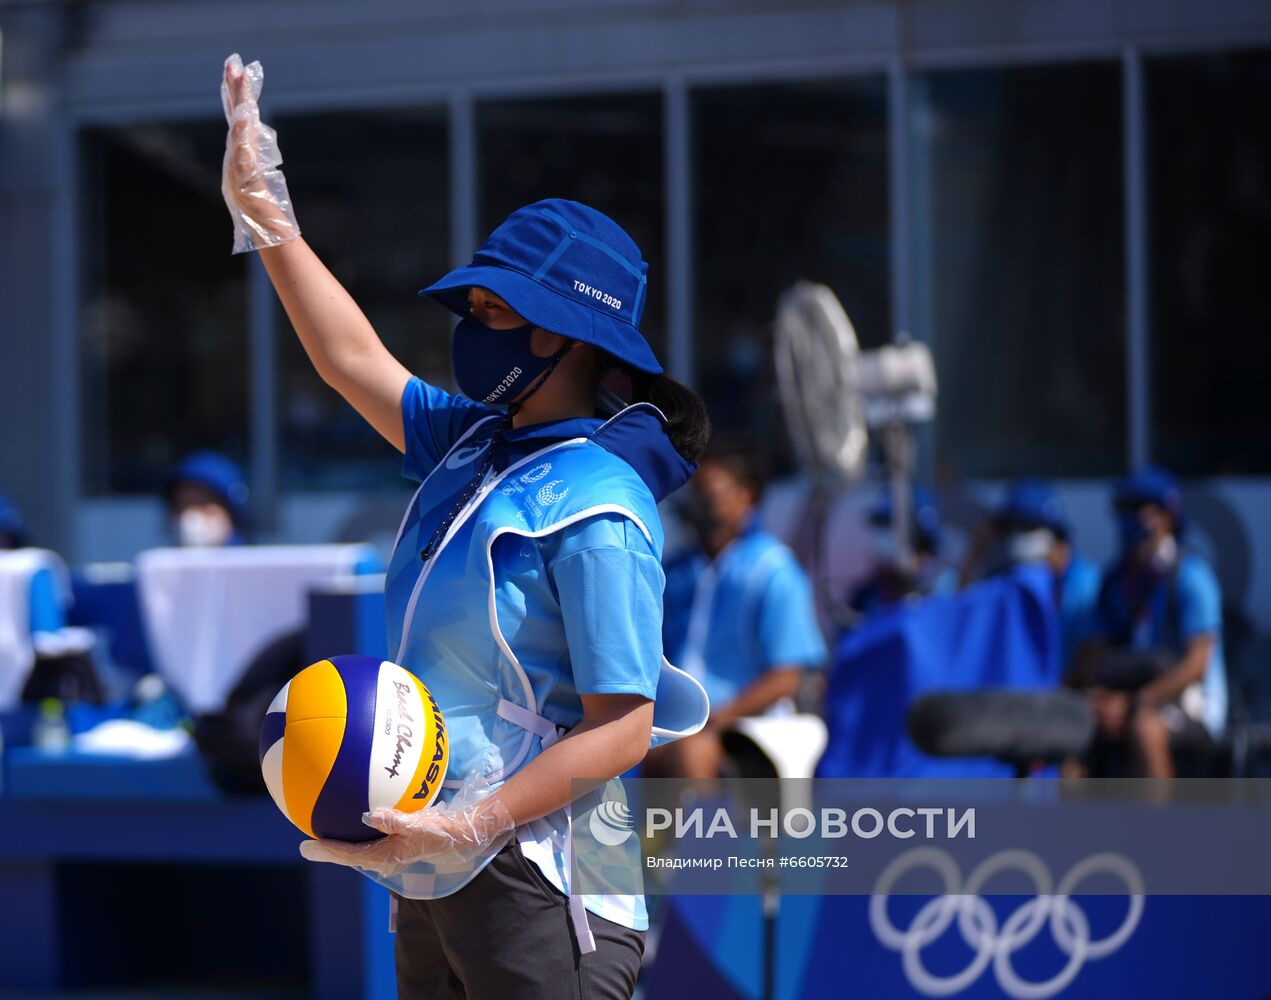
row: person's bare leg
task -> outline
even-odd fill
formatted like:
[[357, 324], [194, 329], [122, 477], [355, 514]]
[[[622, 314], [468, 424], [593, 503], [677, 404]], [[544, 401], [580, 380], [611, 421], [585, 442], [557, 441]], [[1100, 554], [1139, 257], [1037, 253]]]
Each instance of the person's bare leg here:
[[1173, 778], [1175, 773], [1170, 746], [1170, 732], [1158, 712], [1153, 709], [1141, 708], [1134, 716], [1132, 723], [1132, 740], [1145, 777], [1152, 778]]
[[721, 742], [716, 734], [709, 729], [665, 746], [650, 750], [645, 759], [644, 772], [647, 777], [672, 778], [695, 780], [705, 780], [717, 778], [723, 756]]
[[723, 759], [722, 743], [717, 732], [713, 729], [707, 729], [681, 741], [681, 757], [684, 770], [683, 777], [694, 780], [710, 780], [718, 777]]

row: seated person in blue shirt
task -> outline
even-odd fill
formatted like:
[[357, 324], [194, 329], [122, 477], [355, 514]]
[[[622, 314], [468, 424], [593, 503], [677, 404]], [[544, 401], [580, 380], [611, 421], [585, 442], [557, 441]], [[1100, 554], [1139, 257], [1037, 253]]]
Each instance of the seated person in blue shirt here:
[[849, 609], [861, 618], [875, 612], [927, 594], [952, 592], [956, 587], [955, 573], [939, 559], [941, 539], [940, 509], [935, 496], [929, 489], [915, 483], [911, 488], [909, 542], [911, 553], [910, 565], [902, 565], [893, 528], [893, 506], [890, 492], [885, 490], [870, 511], [869, 520], [876, 561], [875, 570], [855, 591], [848, 600]]
[[718, 775], [722, 757], [720, 734], [741, 717], [760, 714], [798, 693], [805, 671], [822, 667], [827, 655], [816, 617], [811, 584], [790, 549], [758, 526], [756, 511], [762, 487], [752, 449], [727, 443], [711, 447], [688, 487], [684, 507], [699, 544], [667, 562], [662, 642], [668, 659], [697, 678], [708, 692], [712, 708], [708, 726], [700, 733], [651, 752], [646, 759], [647, 773], [673, 777], [710, 778]]
[[24, 523], [16, 507], [7, 496], [0, 494], [0, 550], [14, 550], [25, 547], [29, 544], [27, 531]]
[[247, 542], [248, 508], [248, 487], [242, 470], [233, 462], [217, 452], [199, 451], [186, 456], [165, 476], [164, 495], [173, 536], [180, 546], [214, 547]]
[[34, 703], [50, 697], [65, 701], [83, 701], [100, 704], [105, 694], [90, 655], [93, 637], [86, 630], [67, 627], [70, 598], [66, 567], [55, 553], [33, 546], [31, 535], [13, 502], [0, 494], [0, 551], [12, 554], [0, 560], [0, 616], [7, 620], [0, 622], [0, 700], [8, 708], [17, 696], [24, 702]]
[[[193, 736], [215, 782], [229, 792], [264, 792], [258, 757], [258, 736], [268, 705], [280, 687], [306, 664], [305, 629], [284, 632], [264, 645], [252, 658], [221, 709], [195, 718]], [[172, 536], [180, 547], [215, 548], [247, 544], [249, 487], [241, 467], [226, 457], [213, 451], [197, 451], [182, 458], [165, 477], [163, 491]]]
[[1020, 479], [1010, 485], [1002, 502], [993, 512], [988, 524], [990, 543], [982, 565], [983, 573], [996, 573], [1029, 563], [1047, 564], [1053, 575], [1055, 600], [1059, 612], [1062, 644], [1062, 664], [1066, 671], [1071, 665], [1078, 645], [1092, 636], [1096, 629], [1095, 616], [1101, 584], [1101, 573], [1096, 565], [1076, 551], [1071, 540], [1071, 524], [1056, 492], [1049, 483], [1036, 479]]
[[1204, 744], [1222, 734], [1228, 706], [1221, 637], [1221, 591], [1212, 570], [1200, 556], [1182, 547], [1179, 540], [1185, 525], [1179, 486], [1167, 472], [1147, 466], [1118, 483], [1113, 498], [1121, 541], [1121, 554], [1106, 574], [1097, 606], [1098, 642], [1083, 650], [1075, 680], [1088, 690], [1099, 728], [1090, 766], [1093, 773], [1104, 773], [1117, 748], [1130, 750], [1135, 771], [1149, 777], [1173, 777], [1178, 747]]
[[[67, 624], [63, 597], [53, 572], [46, 568], [36, 569], [29, 583], [29, 611], [31, 632], [56, 632]], [[11, 551], [28, 547], [32, 544], [29, 531], [17, 508], [7, 496], [0, 494], [0, 551]]]

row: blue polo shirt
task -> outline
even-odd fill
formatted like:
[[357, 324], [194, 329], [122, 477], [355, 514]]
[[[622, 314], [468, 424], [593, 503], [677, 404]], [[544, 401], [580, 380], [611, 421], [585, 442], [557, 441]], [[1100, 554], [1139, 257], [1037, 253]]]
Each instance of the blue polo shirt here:
[[671, 661], [696, 677], [704, 685], [712, 705], [726, 706], [748, 685], [769, 669], [781, 666], [816, 668], [824, 664], [827, 653], [816, 619], [811, 584], [791, 551], [774, 537], [753, 525], [711, 561], [700, 550], [684, 553], [668, 563], [663, 628], [663, 644]]
[[1057, 582], [1063, 659], [1062, 666], [1065, 670], [1071, 666], [1077, 647], [1084, 641], [1096, 634], [1099, 629], [1097, 611], [1102, 580], [1102, 573], [1096, 564], [1078, 553], [1074, 553], [1066, 570]]
[[[654, 699], [662, 652], [660, 641], [664, 576], [658, 551], [630, 520], [618, 514], [601, 514], [534, 541], [510, 534], [497, 540], [493, 553], [500, 626], [529, 677], [542, 713], [558, 725], [572, 727], [582, 719], [581, 694], [628, 693]], [[472, 425], [498, 411], [412, 378], [401, 399], [406, 446], [402, 474], [421, 482]], [[594, 433], [604, 421], [584, 417], [508, 430], [496, 448], [495, 465], [499, 469], [555, 442]], [[395, 552], [386, 581], [386, 602], [389, 616], [402, 621], [420, 566], [415, 551]]]
[[65, 611], [54, 574], [45, 568], [34, 573], [29, 586], [30, 616], [30, 632], [56, 632], [67, 624]]
[[1121, 563], [1110, 570], [1101, 589], [1097, 614], [1099, 635], [1108, 643], [1132, 649], [1167, 649], [1181, 658], [1189, 641], [1198, 636], [1209, 635], [1214, 638], [1213, 650], [1202, 682], [1203, 708], [1198, 717], [1212, 734], [1219, 735], [1225, 725], [1228, 699], [1222, 643], [1222, 603], [1220, 586], [1208, 564], [1196, 553], [1184, 552], [1175, 571], [1154, 577]]

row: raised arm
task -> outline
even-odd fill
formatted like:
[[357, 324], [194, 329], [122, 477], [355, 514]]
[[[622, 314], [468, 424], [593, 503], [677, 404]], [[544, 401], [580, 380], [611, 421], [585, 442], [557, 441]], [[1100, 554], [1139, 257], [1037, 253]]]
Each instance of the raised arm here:
[[279, 166], [281, 162], [274, 131], [260, 121], [258, 103], [262, 74], [257, 63], [245, 68], [236, 54], [226, 61], [222, 95], [229, 127], [222, 189], [236, 227], [235, 252], [257, 249], [290, 321], [318, 374], [399, 451], [405, 450], [400, 403], [410, 372], [392, 356], [354, 300], [301, 237]]

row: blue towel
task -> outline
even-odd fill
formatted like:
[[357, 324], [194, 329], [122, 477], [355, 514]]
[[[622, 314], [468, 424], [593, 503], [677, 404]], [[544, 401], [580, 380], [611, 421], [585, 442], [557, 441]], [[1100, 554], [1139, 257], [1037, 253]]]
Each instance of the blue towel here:
[[1010, 766], [992, 759], [937, 759], [921, 753], [907, 737], [904, 718], [912, 702], [927, 691], [1003, 686], [1019, 689], [1055, 688], [1061, 676], [1059, 623], [1050, 571], [1040, 566], [1026, 566], [949, 595], [933, 596], [880, 612], [843, 637], [835, 652], [825, 702], [829, 742], [817, 770], [817, 777], [965, 777], [1010, 776]]

